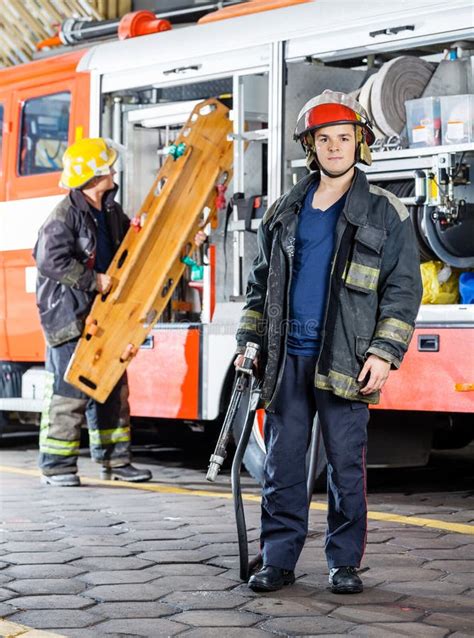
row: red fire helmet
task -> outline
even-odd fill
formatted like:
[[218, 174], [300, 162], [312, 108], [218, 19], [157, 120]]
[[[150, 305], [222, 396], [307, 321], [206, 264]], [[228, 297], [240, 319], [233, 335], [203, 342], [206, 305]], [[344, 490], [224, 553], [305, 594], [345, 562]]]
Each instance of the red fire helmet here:
[[350, 96], [344, 93], [325, 90], [322, 94], [313, 98], [306, 103], [300, 112], [297, 119], [297, 123], [293, 139], [302, 141], [305, 134], [316, 130], [325, 126], [330, 126], [340, 124], [354, 124], [360, 126], [363, 131], [366, 143], [370, 146], [375, 140], [375, 136], [372, 130], [368, 116], [364, 108], [354, 99]]

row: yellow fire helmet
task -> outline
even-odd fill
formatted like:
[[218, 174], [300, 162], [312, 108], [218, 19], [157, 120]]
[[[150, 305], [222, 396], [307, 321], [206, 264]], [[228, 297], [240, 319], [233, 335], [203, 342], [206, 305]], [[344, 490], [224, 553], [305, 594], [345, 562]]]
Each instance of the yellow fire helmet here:
[[60, 186], [69, 189], [79, 189], [83, 187], [93, 178], [110, 174], [111, 166], [117, 161], [119, 149], [117, 145], [111, 140], [104, 138], [84, 138], [74, 143], [68, 147], [63, 156], [63, 169], [60, 180]]

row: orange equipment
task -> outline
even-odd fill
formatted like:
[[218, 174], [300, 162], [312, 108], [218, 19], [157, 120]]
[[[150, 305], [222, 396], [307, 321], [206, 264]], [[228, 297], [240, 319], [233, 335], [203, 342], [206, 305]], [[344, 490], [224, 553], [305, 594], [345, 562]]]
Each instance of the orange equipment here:
[[193, 248], [193, 239], [200, 225], [215, 214], [216, 185], [228, 183], [231, 175], [232, 160], [231, 123], [229, 119], [229, 109], [216, 99], [209, 99], [196, 106], [176, 141], [170, 148], [169, 154], [137, 216], [140, 221], [140, 228], [130, 228], [108, 271], [113, 283], [110, 291], [97, 297], [66, 375], [66, 380], [100, 402], [105, 401], [163, 311], [186, 268], [183, 258], [187, 257]]
[[157, 18], [152, 11], [140, 10], [141, 11], [130, 12], [123, 16], [119, 23], [118, 30], [118, 36], [119, 40], [127, 39], [139, 36], [171, 30], [172, 26], [168, 20]]
[[118, 35], [119, 41], [140, 36], [171, 30], [172, 26], [168, 20], [157, 18], [153, 11], [140, 10], [125, 14], [121, 19], [113, 20], [103, 20], [91, 21], [86, 19], [68, 18], [59, 26], [57, 33], [53, 36], [39, 42], [35, 47], [39, 50], [64, 45], [74, 45], [79, 43]]
[[304, 3], [310, 2], [315, 0], [249, 0], [251, 1], [226, 7], [205, 15], [197, 22], [201, 24], [238, 17], [242, 16], [291, 6]]

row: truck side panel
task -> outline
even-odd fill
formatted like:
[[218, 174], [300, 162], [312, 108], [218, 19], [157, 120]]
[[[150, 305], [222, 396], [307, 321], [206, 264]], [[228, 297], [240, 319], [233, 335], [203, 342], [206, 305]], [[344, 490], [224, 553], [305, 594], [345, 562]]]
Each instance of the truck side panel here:
[[[4, 105], [2, 176], [0, 194], [0, 262], [2, 285], [0, 296], [0, 324], [2, 331], [0, 342], [0, 360], [40, 362], [44, 357], [44, 342], [35, 305], [34, 284], [34, 262], [31, 254], [39, 228], [55, 205], [66, 193], [59, 188], [60, 158], [64, 146], [81, 136], [87, 136], [89, 128], [89, 73], [76, 73], [76, 66], [85, 51], [81, 51], [4, 70], [0, 74], [0, 106]], [[53, 100], [63, 95], [64, 111], [57, 117], [64, 125], [63, 142], [47, 136], [35, 138], [37, 118], [48, 119], [48, 100]], [[43, 113], [35, 112], [42, 107]]]
[[[474, 328], [448, 328], [423, 328], [416, 329], [401, 369], [392, 372], [382, 392], [380, 404], [374, 409], [411, 410], [441, 412], [474, 412], [474, 391], [456, 391], [456, 384], [474, 384]], [[422, 336], [439, 338], [439, 351], [419, 351], [419, 341]]]
[[155, 328], [145, 343], [148, 347], [142, 348], [136, 358], [129, 366], [130, 405], [132, 414], [138, 416], [183, 419], [200, 419], [200, 407], [199, 403], [201, 376], [200, 371], [200, 338], [201, 330], [199, 326], [181, 326], [171, 328], [167, 326]]

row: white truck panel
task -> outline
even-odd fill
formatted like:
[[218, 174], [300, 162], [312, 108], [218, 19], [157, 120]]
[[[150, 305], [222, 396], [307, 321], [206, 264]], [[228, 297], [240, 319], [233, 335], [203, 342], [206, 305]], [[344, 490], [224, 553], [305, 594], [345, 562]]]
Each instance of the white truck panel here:
[[[93, 47], [78, 64], [78, 71], [96, 71], [103, 76], [102, 92], [153, 84], [165, 85], [177, 83], [177, 79], [185, 81], [223, 74], [240, 69], [252, 68], [268, 64], [269, 58], [268, 43], [287, 40], [287, 60], [312, 54], [327, 59], [347, 56], [347, 52], [354, 49], [382, 50], [409, 48], [417, 45], [472, 37], [473, 13], [471, 0], [454, 0], [450, 2], [427, 0], [399, 0], [391, 11], [384, 0], [364, 0], [356, 3], [351, 0], [320, 0], [314, 2], [207, 24], [197, 25], [124, 41], [117, 41]], [[371, 37], [371, 32], [404, 25], [415, 25], [415, 30]]]
[[[332, 14], [329, 10], [329, 20], [307, 23], [306, 34], [287, 38], [286, 59], [289, 60], [314, 56], [324, 61], [348, 58], [356, 54], [370, 54], [378, 51], [405, 50], [421, 45], [426, 46], [431, 43], [450, 42], [463, 39], [472, 39], [473, 35], [474, 12], [472, 2], [464, 0], [453, 0], [449, 3], [401, 0], [394, 4], [397, 8], [390, 10], [386, 2], [377, 0], [351, 3], [352, 15], [347, 18], [346, 2], [332, 2]], [[406, 26], [414, 26], [413, 30], [403, 29], [397, 32], [373, 34], [386, 29], [396, 29]], [[322, 9], [326, 2], [317, 2]]]
[[[227, 302], [216, 304], [213, 320], [213, 323], [203, 326], [203, 389], [203, 419], [214, 420], [218, 415], [222, 388], [229, 365], [233, 360], [236, 347], [235, 335], [243, 305], [243, 303], [232, 303]], [[220, 379], [220, 383], [215, 382]]]

